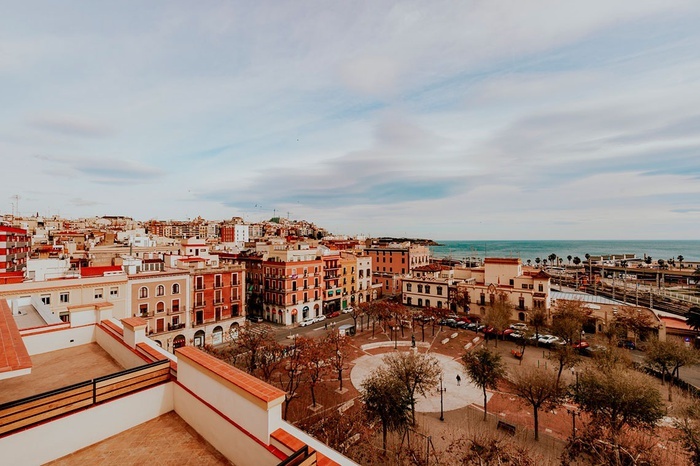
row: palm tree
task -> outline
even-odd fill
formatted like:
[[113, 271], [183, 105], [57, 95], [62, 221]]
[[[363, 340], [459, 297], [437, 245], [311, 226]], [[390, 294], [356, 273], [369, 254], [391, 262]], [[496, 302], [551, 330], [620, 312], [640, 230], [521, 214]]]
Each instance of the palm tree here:
[[568, 255], [567, 257], [569, 264], [570, 265], [571, 265], [572, 257], [572, 255]]
[[577, 256], [573, 258], [573, 262], [575, 266], [577, 266], [581, 263], [581, 259]]
[[659, 269], [660, 269], [664, 268], [665, 262], [663, 259], [658, 259], [657, 264], [658, 262]]
[[539, 268], [539, 265], [541, 261], [541, 258], [540, 257], [536, 257], [535, 262], [536, 263], [538, 268]]
[[531, 266], [531, 259], [527, 259], [527, 261], [526, 261], [528, 266]]
[[548, 257], [550, 263], [555, 264], [555, 260], [557, 259], [557, 255], [555, 253], [551, 253]]
[[688, 326], [692, 328], [696, 333], [700, 333], [700, 307], [691, 307], [688, 311], [686, 318], [686, 322]]
[[652, 257], [650, 256], [646, 256], [644, 261], [647, 265], [651, 265], [652, 263]]
[[682, 270], [683, 266], [684, 257], [683, 255], [679, 255], [678, 254], [677, 259], [679, 262], [679, 266]]

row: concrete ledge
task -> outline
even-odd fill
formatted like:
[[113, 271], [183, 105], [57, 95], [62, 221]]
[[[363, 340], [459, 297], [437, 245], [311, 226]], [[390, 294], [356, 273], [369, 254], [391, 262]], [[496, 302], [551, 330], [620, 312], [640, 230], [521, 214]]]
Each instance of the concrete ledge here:
[[472, 343], [467, 343], [469, 344], [465, 345], [464, 349], [467, 350], [468, 350], [473, 346]]
[[448, 338], [446, 338], [442, 340], [441, 343], [444, 344], [448, 343], [451, 340]]
[[456, 332], [452, 334], [451, 333], [450, 338], [452, 338], [453, 339], [457, 337], [458, 335], [458, 333]]
[[476, 344], [477, 343], [481, 340], [480, 339], [479, 337], [475, 337], [472, 341], [472, 343]]
[[[371, 343], [365, 344], [361, 346], [361, 350], [365, 351], [370, 349], [374, 349], [382, 347], [394, 347], [394, 345], [404, 347], [410, 347], [413, 343], [410, 341], [400, 341], [396, 342], [390, 341], [382, 341], [384, 342]], [[416, 342], [416, 347], [429, 348], [430, 344], [426, 342]]]

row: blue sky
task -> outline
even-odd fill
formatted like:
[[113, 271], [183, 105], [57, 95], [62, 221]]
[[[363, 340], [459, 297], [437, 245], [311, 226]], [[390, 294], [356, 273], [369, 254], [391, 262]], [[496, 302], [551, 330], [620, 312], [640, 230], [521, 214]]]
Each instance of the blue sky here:
[[20, 195], [20, 213], [71, 216], [125, 215], [140, 219], [228, 218], [239, 215], [252, 222], [278, 215], [310, 220], [337, 233], [431, 237], [442, 239], [697, 239], [700, 223], [700, 7], [699, 1], [450, 1], [350, 2], [301, 1], [289, 2], [10, 2], [0, 16], [0, 153], [4, 174], [0, 189], [0, 213], [12, 211], [12, 195]]

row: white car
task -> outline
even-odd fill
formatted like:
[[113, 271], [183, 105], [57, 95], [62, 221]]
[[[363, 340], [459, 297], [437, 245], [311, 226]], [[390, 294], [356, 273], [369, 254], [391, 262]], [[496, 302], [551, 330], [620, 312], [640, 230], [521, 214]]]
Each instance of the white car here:
[[524, 323], [520, 322], [519, 323], [515, 323], [510, 325], [510, 328], [516, 330], [520, 331], [524, 331], [528, 330], [528, 326]]
[[299, 325], [303, 327], [310, 325], [316, 322], [317, 321], [313, 318], [307, 318], [302, 321], [301, 321]]
[[321, 314], [315, 318], [315, 322], [320, 322], [326, 320], [326, 315]]
[[545, 345], [549, 345], [559, 341], [559, 337], [552, 335], [542, 335], [538, 340], [538, 342]]
[[347, 307], [347, 308], [342, 310], [342, 313], [345, 314], [352, 313], [354, 309], [351, 307]]

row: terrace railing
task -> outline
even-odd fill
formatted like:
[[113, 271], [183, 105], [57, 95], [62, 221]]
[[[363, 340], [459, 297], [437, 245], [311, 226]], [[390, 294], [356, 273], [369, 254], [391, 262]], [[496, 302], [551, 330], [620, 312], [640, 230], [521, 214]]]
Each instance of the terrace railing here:
[[94, 405], [166, 382], [170, 380], [170, 361], [166, 359], [105, 376], [82, 382], [0, 405], [0, 436], [20, 429], [29, 427], [75, 411], [87, 408]]

